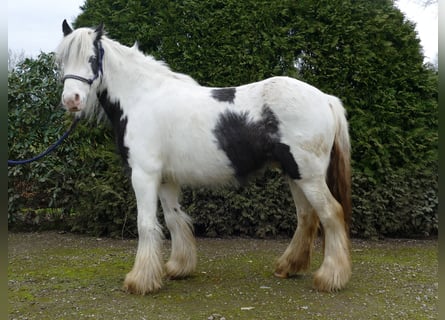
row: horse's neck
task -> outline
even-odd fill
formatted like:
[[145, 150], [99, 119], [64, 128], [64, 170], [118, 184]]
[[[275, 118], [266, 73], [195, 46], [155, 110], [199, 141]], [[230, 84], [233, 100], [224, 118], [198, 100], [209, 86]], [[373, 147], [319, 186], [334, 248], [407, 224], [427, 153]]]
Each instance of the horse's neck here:
[[108, 50], [108, 59], [105, 57], [106, 62], [112, 70], [115, 73], [127, 75], [133, 75], [137, 78], [142, 76], [146, 78], [149, 77], [172, 77], [174, 73], [163, 63], [154, 59], [153, 57], [144, 55], [137, 47], [128, 47], [109, 39], [105, 39], [104, 47], [106, 56]]
[[104, 77], [106, 84], [108, 90], [118, 91], [122, 94], [132, 94], [137, 87], [143, 87], [145, 91], [156, 87], [162, 80], [175, 77], [175, 73], [161, 62], [157, 61], [150, 56], [145, 56], [136, 48], [132, 48], [124, 46], [110, 39], [104, 39]]

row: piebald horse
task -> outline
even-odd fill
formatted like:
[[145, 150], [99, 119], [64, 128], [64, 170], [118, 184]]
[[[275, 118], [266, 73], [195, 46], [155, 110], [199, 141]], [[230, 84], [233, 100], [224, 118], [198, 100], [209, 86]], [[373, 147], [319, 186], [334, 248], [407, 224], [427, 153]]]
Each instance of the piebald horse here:
[[[283, 278], [309, 269], [313, 244], [321, 222], [324, 238], [324, 260], [314, 275], [314, 286], [317, 290], [330, 292], [344, 288], [351, 276], [349, 225], [351, 210], [350, 181], [350, 143], [345, 111], [340, 100], [305, 83], [289, 77], [273, 77], [262, 81], [236, 87], [216, 88], [201, 86], [189, 76], [174, 72], [163, 63], [143, 54], [136, 46], [127, 47], [107, 37], [102, 27], [72, 29], [65, 20], [62, 25], [63, 37], [56, 53], [56, 60], [63, 76], [62, 105], [77, 117], [106, 116], [112, 124], [119, 152], [131, 173], [131, 180], [137, 202], [138, 245], [134, 265], [124, 280], [124, 290], [137, 294], [146, 294], [161, 289], [163, 277], [182, 278], [193, 273], [197, 265], [196, 248], [191, 218], [182, 210], [178, 200], [182, 185], [195, 186], [227, 185], [244, 181], [255, 172], [272, 165], [281, 169], [289, 184], [296, 208], [298, 224], [291, 242], [276, 264], [275, 275]], [[164, 267], [161, 251], [162, 243], [162, 231], [156, 215], [158, 197], [161, 203], [172, 242], [171, 256]]]

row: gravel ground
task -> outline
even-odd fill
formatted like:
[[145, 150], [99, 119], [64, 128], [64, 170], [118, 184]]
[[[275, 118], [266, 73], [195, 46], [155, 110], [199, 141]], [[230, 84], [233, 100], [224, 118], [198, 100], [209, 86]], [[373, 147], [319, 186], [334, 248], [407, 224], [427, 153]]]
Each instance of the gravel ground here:
[[[120, 291], [124, 276], [132, 268], [137, 240], [101, 239], [77, 235], [47, 232], [43, 233], [8, 233], [8, 273], [9, 319], [206, 319], [210, 320], [241, 319], [438, 319], [438, 281], [437, 240], [398, 240], [374, 241], [352, 240], [353, 276], [346, 289], [336, 293], [320, 293], [313, 290], [311, 273], [315, 271], [321, 260], [320, 245], [317, 243], [311, 270], [306, 274], [288, 279], [278, 279], [273, 276], [274, 262], [284, 250], [290, 240], [224, 239], [198, 239], [198, 268], [193, 276], [182, 280], [166, 280], [162, 289], [157, 293], [144, 296], [134, 296]], [[165, 241], [165, 259], [169, 253], [169, 241]]]

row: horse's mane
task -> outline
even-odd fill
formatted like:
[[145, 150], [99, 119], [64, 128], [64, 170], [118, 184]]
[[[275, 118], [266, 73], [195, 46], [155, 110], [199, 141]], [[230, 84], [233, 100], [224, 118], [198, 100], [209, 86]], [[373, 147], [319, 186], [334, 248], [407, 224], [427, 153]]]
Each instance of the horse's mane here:
[[[184, 74], [172, 71], [168, 65], [164, 61], [156, 60], [153, 56], [144, 54], [143, 52], [139, 50], [137, 42], [131, 47], [123, 45], [116, 41], [104, 36], [102, 40], [104, 46], [111, 48], [111, 50], [107, 50], [109, 55], [115, 55], [111, 59], [121, 59], [125, 57], [129, 62], [136, 65], [139, 70], [146, 71], [149, 73], [149, 76], [159, 75], [161, 76], [168, 77], [180, 80], [190, 83], [197, 84], [195, 80], [189, 76]], [[118, 61], [120, 60], [113, 60]]]
[[[152, 55], [145, 55], [138, 47], [137, 43], [130, 47], [124, 45], [106, 36], [106, 34], [102, 34], [100, 40], [105, 51], [104, 60], [104, 77], [107, 71], [106, 64], [110, 61], [123, 61], [124, 59], [133, 65], [137, 66], [138, 72], [147, 73], [143, 75], [148, 77], [159, 76], [178, 80], [186, 82], [190, 84], [198, 84], [194, 79], [187, 75], [172, 71], [165, 62], [157, 60]], [[70, 60], [70, 64], [80, 65], [84, 64], [88, 57], [94, 54], [93, 47], [93, 39], [92, 35], [95, 31], [89, 28], [79, 28], [64, 38], [56, 50], [55, 60], [62, 72], [65, 63]], [[103, 118], [103, 109], [99, 108], [97, 102], [85, 110], [85, 115], [89, 118], [97, 117], [98, 120]]]
[[[117, 59], [123, 57], [130, 58], [140, 68], [150, 68], [150, 72], [154, 68], [156, 72], [179, 79], [193, 83], [197, 83], [192, 78], [184, 74], [173, 72], [165, 62], [154, 59], [152, 55], [145, 55], [138, 47], [137, 42], [131, 47], [123, 45], [116, 41], [111, 39], [104, 33], [100, 40], [110, 48], [112, 49], [106, 55], [115, 55]], [[89, 28], [79, 28], [72, 33], [65, 37], [56, 50], [56, 60], [62, 68], [64, 62], [70, 60], [71, 63], [74, 58], [74, 62], [85, 63], [79, 59], [83, 59], [94, 53], [91, 50], [92, 41], [91, 36], [95, 31]]]
[[72, 33], [67, 36], [65, 36], [57, 48], [55, 57], [59, 67], [63, 69], [64, 63], [69, 60], [71, 62], [74, 60], [75, 63], [85, 63], [79, 60], [94, 53], [91, 50], [92, 46], [92, 42], [91, 35], [94, 31], [88, 28], [79, 28], [76, 33]]

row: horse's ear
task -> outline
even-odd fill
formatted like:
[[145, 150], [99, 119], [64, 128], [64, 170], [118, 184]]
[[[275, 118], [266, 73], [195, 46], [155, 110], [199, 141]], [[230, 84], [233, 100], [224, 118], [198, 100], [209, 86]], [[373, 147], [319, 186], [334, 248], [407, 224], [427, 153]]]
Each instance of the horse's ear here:
[[102, 21], [99, 25], [99, 26], [96, 27], [95, 32], [97, 35], [96, 39], [100, 39], [104, 33], [104, 25]]
[[64, 36], [66, 36], [70, 34], [73, 30], [72, 29], [67, 22], [66, 19], [65, 19], [62, 24], [62, 28]]

